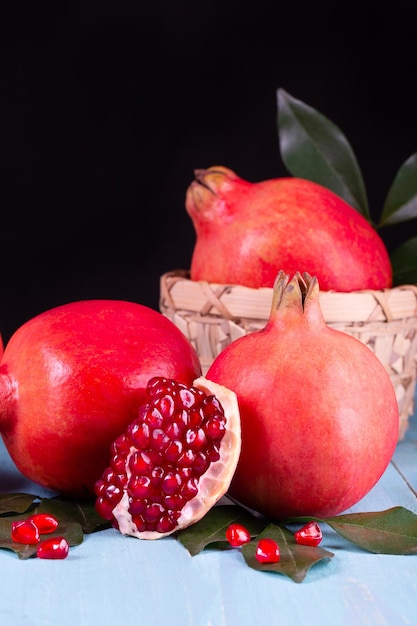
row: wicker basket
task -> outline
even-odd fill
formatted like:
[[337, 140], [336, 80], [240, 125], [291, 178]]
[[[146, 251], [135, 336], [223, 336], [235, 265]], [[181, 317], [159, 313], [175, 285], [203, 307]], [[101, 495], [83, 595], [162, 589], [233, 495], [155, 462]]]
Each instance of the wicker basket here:
[[[357, 338], [372, 349], [388, 371], [395, 389], [400, 412], [399, 439], [403, 438], [408, 426], [409, 416], [413, 414], [417, 367], [417, 285], [406, 285], [379, 291], [359, 291], [347, 293], [335, 292], [320, 292], [320, 302], [326, 322], [331, 327], [345, 332]], [[241, 286], [222, 285], [204, 282], [190, 281], [188, 271], [178, 270], [163, 274], [160, 283], [160, 311], [174, 322], [192, 342], [201, 360], [204, 374], [213, 360], [223, 348], [236, 338], [264, 327], [268, 319], [272, 302], [272, 288], [253, 289]]]

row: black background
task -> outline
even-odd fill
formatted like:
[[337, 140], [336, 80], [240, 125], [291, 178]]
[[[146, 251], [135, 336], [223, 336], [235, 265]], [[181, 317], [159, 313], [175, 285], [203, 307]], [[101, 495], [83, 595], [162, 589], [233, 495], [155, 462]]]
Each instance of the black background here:
[[[84, 298], [117, 298], [136, 301], [158, 309], [159, 276], [167, 270], [189, 267], [195, 234], [184, 205], [185, 190], [193, 179], [193, 169], [219, 164], [233, 169], [242, 177], [254, 181], [288, 174], [280, 158], [276, 128], [276, 90], [280, 87], [322, 112], [341, 128], [350, 141], [362, 169], [372, 213], [378, 214], [398, 167], [417, 150], [417, 26], [415, 2], [345, 3], [328, 2], [312, 3], [230, 0], [203, 2], [188, 0], [133, 1], [87, 0], [83, 2], [16, 2], [0, 11], [0, 120], [1, 267], [0, 328], [5, 343], [20, 324], [50, 307]], [[395, 234], [387, 245], [396, 245]]]

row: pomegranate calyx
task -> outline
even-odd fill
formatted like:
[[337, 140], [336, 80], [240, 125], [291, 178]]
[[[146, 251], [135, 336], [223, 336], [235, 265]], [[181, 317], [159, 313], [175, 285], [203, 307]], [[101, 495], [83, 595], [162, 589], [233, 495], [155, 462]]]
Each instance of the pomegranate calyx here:
[[270, 322], [275, 325], [286, 326], [288, 320], [292, 325], [296, 319], [300, 323], [307, 323], [311, 328], [324, 326], [325, 322], [319, 302], [319, 285], [317, 277], [313, 277], [307, 272], [300, 273], [298, 270], [292, 277], [281, 269], [276, 278], [274, 285], [272, 302], [270, 314]]

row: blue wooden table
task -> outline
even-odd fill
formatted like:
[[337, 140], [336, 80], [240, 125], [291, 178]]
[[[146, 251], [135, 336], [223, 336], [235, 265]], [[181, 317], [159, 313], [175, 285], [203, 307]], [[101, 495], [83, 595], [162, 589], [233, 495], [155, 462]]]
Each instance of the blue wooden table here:
[[[19, 560], [13, 552], [0, 549], [0, 624], [6, 626], [109, 626], [133, 624], [148, 626], [260, 626], [313, 624], [334, 626], [417, 625], [417, 555], [407, 556], [376, 555], [361, 550], [325, 526], [322, 547], [334, 553], [333, 559], [319, 562], [310, 569], [304, 581], [298, 584], [283, 575], [253, 571], [247, 566], [238, 550], [217, 551], [208, 549], [193, 558], [176, 539], [170, 537], [155, 541], [145, 541], [123, 536], [113, 529], [87, 535], [81, 545], [72, 548], [66, 560], [58, 561], [35, 559]], [[392, 462], [374, 489], [351, 511], [377, 511], [401, 505], [417, 513], [417, 414], [411, 420], [405, 439], [398, 443]], [[0, 444], [0, 491], [4, 493], [16, 491], [50, 495], [24, 479], [15, 469], [2, 444]]]

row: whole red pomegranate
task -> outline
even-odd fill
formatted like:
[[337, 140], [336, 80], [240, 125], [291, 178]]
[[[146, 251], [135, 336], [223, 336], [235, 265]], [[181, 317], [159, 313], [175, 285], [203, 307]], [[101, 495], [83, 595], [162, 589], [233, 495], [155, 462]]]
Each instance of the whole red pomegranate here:
[[94, 497], [94, 484], [109, 462], [111, 443], [136, 416], [140, 404], [144, 401], [147, 382], [152, 376], [167, 376], [189, 385], [201, 372], [199, 360], [193, 347], [177, 327], [160, 313], [137, 303], [114, 300], [85, 300], [62, 305], [40, 314], [27, 322], [16, 331], [7, 344], [0, 362], [0, 430], [6, 446], [17, 467], [26, 477], [43, 486], [66, 496], [85, 498]]
[[218, 166], [195, 171], [195, 179], [188, 188], [186, 196], [186, 209], [197, 233], [191, 264], [191, 279], [226, 284], [238, 284], [254, 288], [272, 287], [277, 274], [280, 269], [292, 275], [302, 266], [319, 279], [321, 289], [345, 292], [356, 290], [389, 288], [392, 284], [392, 267], [386, 247], [377, 232], [363, 216], [330, 190], [313, 182], [298, 178], [279, 178], [252, 183], [240, 178], [228, 168]]
[[394, 389], [388, 374], [379, 360], [368, 347], [348, 334], [329, 328], [324, 321], [319, 302], [319, 287], [317, 279], [297, 273], [289, 281], [289, 276], [282, 272], [277, 276], [270, 319], [264, 329], [239, 338], [227, 346], [216, 358], [206, 374], [207, 378], [236, 392], [240, 409], [242, 440], [241, 453], [229, 492], [244, 505], [277, 519], [295, 516], [334, 516], [356, 504], [376, 483], [388, 465], [398, 440], [399, 414]]

